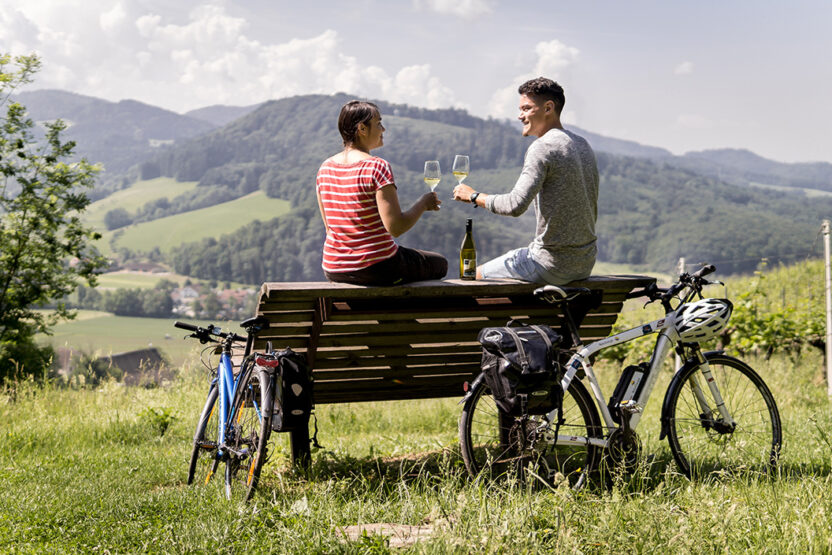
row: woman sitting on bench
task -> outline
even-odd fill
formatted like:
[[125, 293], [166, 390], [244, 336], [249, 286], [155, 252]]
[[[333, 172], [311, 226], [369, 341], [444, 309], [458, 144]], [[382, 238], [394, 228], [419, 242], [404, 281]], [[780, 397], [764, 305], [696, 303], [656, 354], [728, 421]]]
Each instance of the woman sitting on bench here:
[[441, 203], [434, 192], [426, 193], [406, 212], [401, 210], [390, 164], [385, 160], [370, 154], [371, 150], [382, 146], [384, 129], [378, 107], [372, 103], [352, 100], [342, 107], [338, 123], [344, 146], [343, 150], [323, 162], [318, 172], [316, 186], [318, 203], [326, 230], [322, 265], [326, 278], [331, 281], [361, 285], [392, 285], [425, 280], [441, 279], [447, 272], [448, 262], [441, 254], [398, 246], [393, 239], [409, 230], [419, 219], [424, 212], [438, 210]]

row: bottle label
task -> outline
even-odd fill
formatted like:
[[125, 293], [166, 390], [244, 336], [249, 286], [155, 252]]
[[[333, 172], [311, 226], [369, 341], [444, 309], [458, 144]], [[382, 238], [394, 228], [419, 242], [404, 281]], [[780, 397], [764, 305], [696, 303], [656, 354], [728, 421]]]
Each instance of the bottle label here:
[[463, 277], [467, 277], [474, 278], [476, 277], [476, 259], [463, 259]]

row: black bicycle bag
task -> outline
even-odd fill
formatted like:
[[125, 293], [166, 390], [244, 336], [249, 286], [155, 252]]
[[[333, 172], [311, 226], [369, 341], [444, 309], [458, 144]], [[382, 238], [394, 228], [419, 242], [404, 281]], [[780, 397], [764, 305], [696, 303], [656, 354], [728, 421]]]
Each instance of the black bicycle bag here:
[[275, 377], [276, 383], [274, 399], [274, 410], [272, 418], [272, 430], [282, 432], [298, 429], [302, 429], [307, 426], [313, 407], [313, 380], [311, 371], [308, 367], [305, 356], [287, 348], [276, 353], [279, 363]]
[[499, 409], [505, 413], [514, 416], [525, 414], [543, 414], [561, 406], [563, 394], [560, 382], [562, 375], [557, 359], [557, 351], [562, 337], [548, 326], [538, 325], [527, 326], [483, 328], [477, 338], [483, 348], [481, 368], [486, 382]]

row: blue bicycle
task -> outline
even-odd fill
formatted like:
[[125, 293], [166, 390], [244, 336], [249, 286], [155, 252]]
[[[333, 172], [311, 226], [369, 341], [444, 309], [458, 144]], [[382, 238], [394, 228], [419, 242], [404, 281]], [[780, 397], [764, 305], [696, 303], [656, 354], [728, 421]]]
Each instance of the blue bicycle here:
[[[193, 332], [189, 337], [198, 339], [202, 344], [213, 343], [207, 350], [220, 354], [219, 363], [214, 367], [202, 361], [212, 372], [211, 386], [195, 430], [187, 483], [191, 484], [198, 480], [205, 485], [210, 482], [221, 462], [225, 462], [225, 495], [231, 500], [237, 491], [247, 501], [254, 493], [266, 456], [267, 444], [271, 431], [274, 391], [274, 374], [279, 362], [267, 349], [267, 354], [252, 354], [253, 340], [259, 332], [268, 327], [268, 323], [262, 316], [244, 321], [241, 325], [246, 331], [247, 338], [228, 332], [222, 332], [220, 328], [212, 325], [204, 328], [181, 322], [175, 322], [174, 327]], [[238, 373], [234, 373], [232, 354], [234, 346], [245, 341], [244, 357]]]

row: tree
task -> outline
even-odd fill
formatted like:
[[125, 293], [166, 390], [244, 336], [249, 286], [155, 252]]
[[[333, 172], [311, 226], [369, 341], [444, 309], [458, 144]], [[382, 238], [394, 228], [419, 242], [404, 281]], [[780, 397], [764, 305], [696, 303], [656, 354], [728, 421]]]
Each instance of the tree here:
[[104, 223], [108, 230], [113, 230], [130, 225], [133, 221], [129, 213], [123, 208], [117, 208], [106, 212], [104, 219]]
[[[84, 160], [72, 161], [75, 144], [71, 141], [62, 142], [60, 134], [67, 126], [60, 120], [45, 124], [46, 138], [39, 143], [34, 135], [35, 123], [28, 117], [24, 107], [9, 97], [15, 89], [30, 82], [41, 65], [36, 55], [15, 57], [0, 53], [0, 109], [5, 108], [5, 114], [0, 117], [0, 381], [14, 372], [40, 374], [44, 368], [20, 368], [21, 360], [39, 360], [39, 349], [32, 339], [36, 333], [47, 333], [58, 320], [75, 316], [62, 300], [83, 281], [94, 287], [97, 274], [106, 266], [106, 261], [91, 244], [99, 235], [82, 223], [80, 216], [90, 202], [84, 190], [92, 187], [98, 168]], [[55, 310], [49, 313], [35, 310], [48, 303], [55, 303]]]

